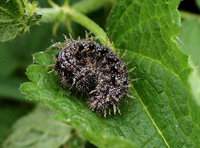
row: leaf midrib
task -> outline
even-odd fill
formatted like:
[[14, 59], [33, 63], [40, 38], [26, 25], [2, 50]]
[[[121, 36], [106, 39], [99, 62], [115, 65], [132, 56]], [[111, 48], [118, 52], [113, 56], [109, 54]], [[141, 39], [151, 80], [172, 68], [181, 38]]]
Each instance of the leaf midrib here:
[[134, 87], [133, 88], [133, 84], [132, 87], [131, 87], [134, 92], [135, 96], [137, 97], [135, 98], [139, 98], [138, 99], [143, 107], [143, 108], [152, 122], [158, 132], [164, 141], [167, 147], [170, 148], [170, 147], [167, 141], [159, 128], [155, 122], [147, 108], [143, 102], [141, 98], [138, 94]]
[[[170, 148], [170, 147], [167, 141], [159, 128], [155, 122], [153, 118], [147, 108], [143, 102], [141, 98], [138, 94], [136, 90], [132, 84], [132, 87], [131, 87], [134, 92], [136, 96], [139, 100], [145, 111], [149, 117], [156, 129], [161, 136], [168, 148]], [[166, 71], [169, 71], [173, 75], [181, 82], [182, 82], [179, 76], [180, 75], [178, 75], [165, 66], [160, 62], [158, 60], [154, 59], [151, 58], [138, 53], [136, 53], [132, 51], [127, 51], [136, 56], [139, 56], [145, 59], [149, 60], [158, 64], [163, 67]], [[188, 135], [187, 137], [189, 137]]]
[[[167, 147], [170, 148], [170, 147], [167, 141], [159, 128], [151, 115], [147, 108], [143, 102], [141, 98], [138, 94], [136, 90], [132, 84], [132, 89], [134, 92], [136, 96], [139, 100], [145, 111], [149, 117], [153, 124], [156, 129], [164, 141]], [[158, 60], [154, 59], [151, 58], [138, 53], [136, 53], [132, 51], [127, 51], [134, 55], [139, 56], [145, 59], [149, 60], [158, 64], [164, 68], [165, 70], [170, 72], [171, 73], [180, 81], [180, 79], [179, 75], [178, 75], [165, 66], [160, 62]]]

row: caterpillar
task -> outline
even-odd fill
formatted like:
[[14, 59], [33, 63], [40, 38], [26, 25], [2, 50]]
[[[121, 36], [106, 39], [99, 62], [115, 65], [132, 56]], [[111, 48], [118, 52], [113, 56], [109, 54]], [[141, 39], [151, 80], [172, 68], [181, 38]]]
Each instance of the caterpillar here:
[[97, 113], [103, 113], [106, 118], [107, 113], [111, 114], [110, 111], [113, 107], [114, 115], [115, 115], [117, 111], [121, 115], [118, 105], [122, 100], [126, 97], [130, 82], [129, 73], [126, 62], [125, 64], [122, 59], [125, 54], [121, 57], [107, 46], [102, 45], [94, 41], [93, 37], [88, 38], [87, 34], [85, 40], [80, 40], [80, 36], [77, 41], [72, 38], [68, 40], [65, 35], [66, 40], [66, 44], [63, 48], [59, 50], [55, 57], [56, 62], [55, 66], [53, 70], [57, 71], [61, 79], [61, 84], [63, 87], [70, 84], [70, 89], [76, 88], [80, 92], [88, 94], [93, 96], [88, 100], [88, 107], [93, 111]]

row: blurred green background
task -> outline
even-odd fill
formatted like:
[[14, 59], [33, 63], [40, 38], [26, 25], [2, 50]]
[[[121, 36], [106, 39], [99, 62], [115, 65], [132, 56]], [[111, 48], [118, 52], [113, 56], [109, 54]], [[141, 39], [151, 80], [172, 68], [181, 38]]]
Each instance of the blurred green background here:
[[[0, 43], [0, 147], [3, 142], [9, 135], [12, 132], [11, 127], [18, 119], [24, 116], [35, 108], [36, 104], [31, 102], [27, 102], [24, 97], [19, 90], [19, 85], [24, 82], [29, 80], [25, 76], [26, 67], [32, 63], [32, 54], [39, 51], [42, 51], [49, 47], [53, 43], [51, 42], [63, 41], [63, 34], [69, 34], [64, 24], [58, 27], [56, 35], [53, 35], [52, 30], [54, 24], [47, 24], [40, 24], [32, 26], [28, 32], [24, 35], [18, 35], [14, 40], [2, 43]], [[192, 58], [196, 66], [200, 66], [200, 8], [200, 1], [190, 0], [185, 0], [181, 2], [179, 9], [181, 13], [182, 23], [182, 28], [180, 34], [176, 39], [184, 53], [192, 55]], [[107, 17], [111, 8], [111, 5], [109, 5], [87, 15], [103, 28], [106, 29], [106, 23]], [[83, 37], [85, 33], [85, 29], [79, 25], [72, 22], [73, 36], [81, 36]], [[42, 7], [51, 7], [46, 0], [39, 0], [39, 6]], [[55, 0], [54, 2], [58, 4], [62, 4], [64, 0]], [[85, 147], [95, 147], [86, 142]], [[79, 0], [71, 0], [70, 4], [76, 3]]]

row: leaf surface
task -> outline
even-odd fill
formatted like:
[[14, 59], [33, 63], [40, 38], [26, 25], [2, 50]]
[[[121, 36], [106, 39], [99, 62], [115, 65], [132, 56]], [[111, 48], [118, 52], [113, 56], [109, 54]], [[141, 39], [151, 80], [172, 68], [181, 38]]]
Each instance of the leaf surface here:
[[[142, 79], [137, 83], [132, 85], [132, 89], [136, 94], [138, 102], [144, 109], [145, 113], [151, 121], [150, 125], [156, 128], [159, 138], [163, 139], [164, 143], [163, 146], [170, 147], [200, 147], [200, 137], [198, 133], [200, 130], [199, 126], [200, 122], [200, 112], [199, 108], [200, 100], [200, 94], [198, 90], [200, 87], [199, 78], [196, 72], [197, 71], [189, 58], [180, 51], [174, 39], [180, 30], [180, 18], [177, 9], [180, 0], [173, 0], [169, 1], [165, 0], [150, 1], [146, 0], [126, 0], [128, 1], [119, 0], [116, 4], [112, 12], [108, 21], [108, 35], [112, 42], [123, 51], [128, 49], [127, 61], [133, 60], [131, 67], [136, 67], [136, 71], [132, 74], [132, 78], [138, 77]], [[155, 134], [149, 127], [148, 132], [148, 136], [152, 138]], [[158, 148], [159, 141], [153, 146]], [[147, 142], [151, 143], [153, 139], [149, 138]], [[141, 136], [144, 135], [141, 131]]]
[[68, 140], [70, 139], [72, 127], [69, 126], [55, 119], [56, 114], [55, 112], [43, 107], [39, 104], [34, 111], [33, 111], [27, 115], [21, 118], [14, 124], [12, 128], [12, 132], [10, 135], [3, 144], [3, 148], [57, 148], [63, 144]]
[[192, 63], [191, 65], [195, 68], [199, 70], [198, 71], [196, 70], [192, 73], [189, 79], [189, 83], [190, 83], [192, 88], [193, 94], [196, 94], [197, 99], [200, 95], [200, 90], [199, 86], [200, 82], [199, 76], [200, 78], [200, 67], [199, 69], [200, 63], [199, 57], [200, 53], [200, 41], [199, 37], [200, 31], [200, 25], [198, 20], [192, 18], [184, 21], [183, 20], [181, 31], [179, 42], [178, 42], [180, 47], [183, 52], [189, 55], [190, 55], [191, 60], [194, 61], [195, 67]]
[[[196, 19], [189, 19], [184, 21], [183, 21], [181, 30], [180, 39], [180, 47], [184, 53], [185, 53], [192, 56], [192, 58], [196, 66], [200, 66], [200, 57], [199, 59], [200, 51], [200, 25], [198, 20]], [[200, 69], [199, 70], [200, 72]]]
[[32, 109], [32, 106], [26, 104], [21, 102], [11, 101], [13, 100], [4, 99], [0, 98], [0, 147], [2, 147], [2, 144], [3, 142], [9, 134], [10, 132], [10, 128], [13, 123], [19, 118], [25, 114], [31, 109]]
[[29, 10], [25, 10], [24, 4], [22, 0], [1, 0], [0, 3], [0, 41], [3, 42], [10, 40], [14, 38], [15, 38], [18, 33], [23, 33], [27, 30], [30, 25], [36, 22], [40, 19], [41, 16], [34, 13], [33, 14], [29, 14], [25, 13]]

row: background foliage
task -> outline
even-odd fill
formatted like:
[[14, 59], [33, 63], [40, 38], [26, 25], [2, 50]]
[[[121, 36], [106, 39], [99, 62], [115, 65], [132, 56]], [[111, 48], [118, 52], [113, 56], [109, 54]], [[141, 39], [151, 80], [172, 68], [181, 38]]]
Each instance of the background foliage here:
[[[113, 116], [105, 119], [92, 112], [87, 108], [86, 99], [80, 100], [78, 95], [70, 95], [66, 90], [62, 90], [57, 79], [57, 75], [51, 74], [47, 74], [49, 64], [52, 64], [52, 58], [57, 51], [56, 47], [46, 50], [53, 42], [64, 40], [62, 34], [72, 33], [75, 38], [80, 34], [83, 39], [85, 28], [94, 33], [99, 34], [103, 33], [97, 28], [89, 25], [82, 27], [77, 23], [65, 21], [71, 19], [79, 23], [76, 19], [76, 15], [72, 14], [66, 18], [57, 18], [49, 21], [47, 17], [40, 18], [39, 12], [46, 13], [37, 10], [36, 7], [44, 8], [51, 7], [47, 1], [38, 1], [38, 5], [26, 1], [13, 0], [9, 2], [9, 9], [3, 0], [0, 4], [0, 40], [3, 41], [0, 45], [0, 103], [1, 107], [0, 118], [0, 141], [3, 147], [43, 147], [47, 146], [56, 147], [96, 147], [87, 141], [87, 140], [99, 147], [199, 147], [200, 143], [199, 126], [200, 122], [199, 97], [199, 73], [195, 67], [200, 65], [199, 57], [199, 37], [200, 29], [199, 25], [200, 17], [195, 13], [199, 13], [197, 0], [195, 6], [195, 12], [187, 8], [187, 4], [183, 1], [180, 7], [180, 12], [182, 19], [182, 27], [180, 24], [180, 18], [177, 10], [180, 0], [166, 1], [149, 1], [145, 0], [123, 1], [118, 1], [114, 3], [110, 1], [96, 1], [99, 7], [84, 8], [91, 5], [96, 2], [90, 0], [70, 2], [71, 7], [78, 12], [85, 14], [107, 32], [108, 37], [114, 44], [115, 48], [120, 48], [122, 53], [126, 48], [129, 52], [126, 57], [126, 61], [134, 59], [129, 68], [136, 66], [137, 70], [130, 76], [134, 78], [139, 76], [142, 80], [134, 83], [129, 93], [136, 95], [137, 99], [133, 100], [129, 98], [126, 99], [129, 103], [125, 101], [120, 104], [122, 115]], [[28, 67], [26, 74], [31, 82], [25, 83], [21, 86], [21, 90], [31, 102], [24, 101], [24, 96], [20, 93], [18, 87], [24, 82], [28, 80], [24, 74], [26, 67], [32, 63], [32, 54], [39, 51], [46, 51], [34, 54], [34, 64]], [[30, 103], [32, 102], [43, 102], [53, 110], [49, 110], [43, 106]], [[62, 5], [63, 1], [53, 1], [57, 4]], [[115, 6], [109, 16], [111, 5]], [[62, 115], [55, 113], [57, 109]], [[108, 16], [107, 25], [105, 24]], [[12, 41], [6, 41], [14, 38]], [[191, 62], [194, 61], [195, 66]], [[73, 126], [77, 131], [72, 128]], [[24, 34], [16, 36], [18, 34]]]

